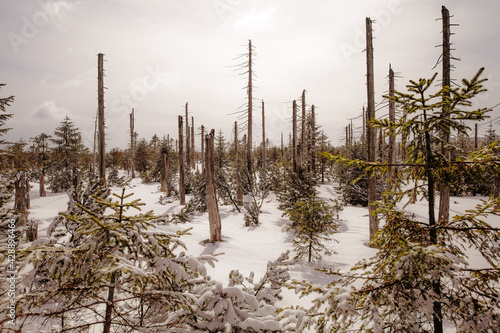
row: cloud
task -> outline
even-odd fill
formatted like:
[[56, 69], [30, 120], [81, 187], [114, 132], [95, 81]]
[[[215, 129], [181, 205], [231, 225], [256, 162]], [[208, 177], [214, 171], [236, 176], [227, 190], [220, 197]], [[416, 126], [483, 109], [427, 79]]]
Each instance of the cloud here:
[[61, 121], [69, 111], [63, 107], [58, 107], [53, 99], [52, 101], [47, 101], [42, 104], [36, 108], [36, 110], [32, 113], [32, 117], [37, 119], [50, 120], [54, 119], [55, 120]]
[[274, 27], [276, 18], [275, 19], [276, 7], [272, 7], [265, 10], [252, 10], [247, 14], [243, 15], [237, 20], [235, 22], [233, 26], [234, 31], [241, 33], [245, 33], [262, 32], [270, 30]]

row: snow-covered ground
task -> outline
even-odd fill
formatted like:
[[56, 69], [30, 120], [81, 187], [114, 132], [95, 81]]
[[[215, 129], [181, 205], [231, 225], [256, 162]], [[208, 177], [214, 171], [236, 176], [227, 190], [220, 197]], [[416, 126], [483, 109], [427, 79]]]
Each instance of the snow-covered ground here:
[[[292, 233], [282, 230], [290, 221], [282, 215], [282, 211], [278, 210], [278, 203], [273, 192], [265, 200], [260, 218], [260, 226], [245, 227], [243, 213], [235, 212], [231, 206], [219, 206], [222, 223], [222, 241], [215, 243], [206, 242], [209, 236], [208, 213], [196, 213], [189, 223], [173, 225], [158, 225], [159, 230], [173, 231], [190, 228], [190, 234], [181, 238], [186, 245], [189, 253], [194, 256], [210, 254], [216, 254], [218, 261], [215, 268], [208, 267], [208, 274], [214, 279], [227, 283], [230, 271], [237, 269], [246, 277], [252, 270], [258, 280], [264, 273], [268, 262], [277, 259], [281, 253], [292, 249]], [[338, 242], [330, 242], [326, 247], [336, 254], [324, 257], [321, 261], [310, 263], [303, 261], [296, 262], [290, 269], [292, 279], [309, 281], [315, 283], [327, 284], [332, 282], [332, 277], [317, 271], [317, 268], [325, 267], [348, 271], [358, 260], [375, 256], [376, 250], [367, 246], [369, 238], [367, 208], [347, 206], [340, 213], [341, 225], [338, 233], [333, 236]], [[46, 236], [47, 228], [57, 214], [67, 208], [68, 195], [64, 193], [54, 194], [49, 192], [45, 198], [39, 198], [37, 184], [32, 184], [30, 217], [42, 220], [39, 226], [39, 238]], [[140, 198], [145, 204], [143, 211], [152, 210], [156, 215], [178, 213], [182, 207], [177, 200], [165, 205], [159, 204], [160, 192], [158, 183], [142, 184], [139, 179], [134, 179], [126, 189], [126, 193], [134, 193], [134, 198]], [[473, 208], [479, 201], [481, 197], [451, 197], [451, 215]], [[277, 306], [306, 305], [310, 300], [300, 298], [290, 290], [284, 290], [284, 298]], [[405, 208], [420, 217], [425, 217], [427, 210], [426, 202], [422, 201]], [[333, 184], [320, 185], [320, 197], [327, 199], [336, 197]], [[479, 255], [471, 252], [470, 265], [478, 267], [484, 266], [484, 262]], [[113, 188], [114, 194], [122, 191], [118, 188]], [[500, 226], [500, 221], [489, 221]], [[191, 198], [187, 195], [186, 202]]]

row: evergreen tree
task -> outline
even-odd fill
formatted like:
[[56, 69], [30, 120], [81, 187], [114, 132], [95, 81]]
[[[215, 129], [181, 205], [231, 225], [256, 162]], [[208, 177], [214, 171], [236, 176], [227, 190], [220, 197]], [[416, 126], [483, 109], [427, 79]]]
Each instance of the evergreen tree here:
[[[0, 227], [0, 231], [7, 227], [8, 220], [7, 217], [8, 211], [5, 207], [6, 203], [11, 199], [13, 192], [14, 186], [13, 177], [9, 175], [7, 170], [0, 170]], [[7, 120], [14, 116], [11, 114], [6, 114], [6, 107], [10, 106], [14, 101], [14, 96], [10, 96], [6, 98], [0, 98], [0, 144], [6, 143], [1, 137], [8, 132], [9, 128], [5, 128], [4, 126]], [[0, 91], [4, 84], [0, 84]], [[8, 247], [3, 246], [4, 249]]]
[[[111, 327], [121, 327], [129, 330], [158, 329], [168, 329], [177, 325], [177, 321], [169, 320], [168, 315], [176, 311], [193, 312], [197, 303], [195, 298], [189, 295], [190, 289], [205, 281], [205, 268], [200, 260], [175, 250], [184, 246], [178, 237], [186, 233], [168, 234], [156, 231], [151, 221], [155, 218], [151, 212], [133, 216], [127, 216], [128, 209], [140, 209], [141, 203], [137, 200], [126, 202], [131, 195], [125, 195], [125, 188], [120, 195], [114, 194], [116, 201], [94, 197], [95, 201], [90, 206], [76, 205], [81, 210], [74, 215], [62, 214], [72, 224], [66, 224], [72, 237], [40, 243], [24, 251], [27, 262], [34, 266], [24, 282], [29, 288], [19, 301], [18, 306], [23, 309], [19, 322], [21, 326], [32, 318], [45, 318], [44, 324], [62, 330], [88, 329], [96, 325], [102, 325], [105, 331], [110, 332]], [[111, 214], [101, 214], [107, 209], [112, 210]], [[95, 204], [99, 205], [97, 209], [91, 209]]]
[[147, 174], [151, 169], [153, 165], [152, 158], [152, 154], [149, 148], [147, 141], [143, 138], [137, 142], [135, 155], [136, 171], [140, 173], [142, 178], [144, 182], [150, 182], [152, 181], [148, 174]]
[[[0, 117], [0, 137], [7, 133], [10, 129], [11, 128], [5, 128], [4, 126], [7, 120], [11, 118], [14, 115], [5, 113], [6, 111], [6, 107], [10, 106], [14, 101], [15, 97], [13, 96], [8, 96], [10, 97], [0, 98], [0, 112], [1, 110]], [[0, 84], [0, 91], [4, 85], [5, 87], [5, 84]], [[1, 139], [0, 140], [0, 144], [4, 143], [5, 141]]]
[[284, 215], [289, 217], [293, 223], [285, 229], [293, 232], [295, 238], [293, 241], [293, 246], [296, 253], [296, 259], [307, 257], [309, 263], [314, 259], [321, 259], [321, 251], [328, 255], [332, 252], [325, 248], [324, 242], [331, 240], [331, 235], [336, 232], [339, 226], [334, 219], [334, 215], [333, 208], [328, 205], [325, 201], [315, 196], [300, 199], [300, 200], [294, 203], [293, 207], [286, 210]]
[[[500, 230], [488, 223], [488, 216], [500, 216], [499, 199], [491, 198], [463, 214], [458, 214], [448, 221], [444, 219], [437, 221], [434, 216], [434, 184], [441, 180], [451, 184], [460, 179], [459, 174], [464, 173], [478, 176], [487, 169], [499, 173], [498, 143], [467, 156], [461, 156], [451, 163], [444, 157], [440, 148], [441, 136], [435, 134], [446, 128], [451, 131], [466, 133], [469, 129], [462, 121], [467, 120], [482, 120], [489, 109], [466, 110], [471, 106], [471, 99], [484, 91], [480, 77], [482, 69], [469, 81], [464, 79], [460, 88], [443, 87], [438, 93], [430, 93], [435, 76], [429, 80], [410, 81], [407, 94], [396, 92], [393, 101], [403, 109], [403, 116], [397, 121], [373, 120], [374, 125], [386, 128], [388, 135], [401, 134], [403, 139], [402, 145], [407, 148], [406, 159], [398, 171], [405, 184], [412, 182], [416, 185], [407, 191], [403, 191], [397, 183], [385, 193], [378, 207], [377, 213], [385, 222], [373, 241], [380, 250], [375, 257], [359, 263], [353, 270], [362, 272], [342, 275], [337, 282], [327, 287], [316, 289], [322, 295], [316, 299], [312, 308], [302, 314], [296, 324], [300, 333], [307, 326], [315, 326], [318, 332], [330, 332], [352, 330], [382, 332], [442, 332], [444, 322], [455, 325], [459, 332], [496, 332], [500, 326], [500, 310], [498, 286], [500, 279], [500, 260], [498, 256], [498, 245], [500, 241]], [[411, 199], [426, 198], [429, 210], [427, 219], [418, 220], [395, 207], [405, 197]], [[368, 172], [386, 172], [383, 164], [344, 160], [346, 164], [364, 166]], [[468, 253], [472, 250], [481, 255], [489, 265], [483, 267], [470, 268]], [[312, 292], [312, 286], [305, 284], [301, 289], [306, 293]], [[448, 148], [456, 152], [456, 148], [449, 144]], [[333, 271], [324, 270], [331, 274], [339, 274]], [[361, 287], [355, 284], [361, 280]]]
[[49, 180], [51, 189], [55, 192], [60, 192], [67, 191], [72, 185], [75, 177], [77, 177], [77, 170], [82, 166], [81, 161], [83, 157], [85, 149], [79, 129], [75, 126], [68, 116], [66, 116], [59, 126], [55, 130], [54, 134], [50, 140], [56, 145], [52, 150], [52, 155], [51, 174]]

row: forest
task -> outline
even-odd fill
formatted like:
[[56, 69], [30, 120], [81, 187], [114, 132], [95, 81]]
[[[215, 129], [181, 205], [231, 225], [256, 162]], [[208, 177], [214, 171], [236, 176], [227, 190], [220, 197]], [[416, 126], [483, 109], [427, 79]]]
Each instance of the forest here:
[[[69, 116], [63, 118], [52, 133], [40, 133], [24, 141], [10, 142], [1, 139], [9, 130], [10, 109], [16, 97], [0, 95], [0, 332], [482, 332], [500, 332], [500, 138], [489, 116], [494, 107], [476, 107], [475, 100], [486, 93], [484, 71], [480, 64], [473, 76], [452, 81], [450, 13], [442, 6], [442, 52], [436, 74], [427, 78], [415, 78], [396, 89], [394, 68], [388, 64], [388, 94], [382, 96], [383, 105], [375, 104], [372, 20], [366, 17], [366, 83], [366, 108], [363, 106], [361, 134], [348, 122], [342, 144], [333, 144], [331, 138], [339, 133], [326, 133], [318, 121], [321, 112], [307, 97], [307, 89], [289, 94], [301, 96], [289, 103], [292, 111], [289, 132], [282, 133], [279, 145], [266, 138], [266, 102], [254, 96], [255, 77], [253, 69], [257, 47], [249, 39], [235, 73], [245, 80], [246, 98], [244, 108], [231, 115], [231, 134], [199, 124], [187, 101], [182, 114], [176, 115], [177, 133], [136, 133], [136, 111], [130, 109], [126, 149], [106, 147], [105, 54], [97, 54], [97, 107], [93, 146], [86, 147], [80, 130]], [[484, 133], [478, 133], [478, 123], [489, 127]], [[256, 144], [256, 130], [262, 141]]]

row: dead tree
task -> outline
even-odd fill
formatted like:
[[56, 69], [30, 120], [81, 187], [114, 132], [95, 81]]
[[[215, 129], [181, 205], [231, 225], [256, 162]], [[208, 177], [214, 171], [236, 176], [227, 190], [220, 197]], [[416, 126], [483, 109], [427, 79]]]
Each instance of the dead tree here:
[[189, 127], [188, 108], [188, 102], [186, 102], [185, 106], [185, 110], [186, 130], [186, 134], [185, 132], [186, 140], [186, 146], [185, 161], [187, 170], [189, 171], [190, 169], [191, 164], [190, 159], [190, 132]]
[[234, 128], [234, 134], [235, 154], [235, 159], [236, 163], [235, 166], [237, 185], [236, 201], [237, 205], [242, 206], [243, 204], [243, 193], [241, 181], [240, 159], [239, 155], [238, 146], [238, 132], [237, 121], [235, 121]]
[[[442, 6], [442, 18], [443, 36], [442, 49], [443, 47], [442, 60], [443, 71], [442, 80], [442, 89], [450, 88], [451, 84], [451, 80], [450, 71], [451, 67], [450, 40], [450, 18], [448, 9], [444, 6]], [[450, 190], [449, 186], [444, 182], [440, 182], [439, 187], [440, 196], [439, 205], [438, 221], [444, 220], [446, 223], [449, 219], [449, 212]], [[441, 149], [442, 154], [448, 162], [451, 158], [451, 154], [449, 150], [446, 146], [449, 142], [450, 138], [449, 127], [441, 133], [443, 142]], [[450, 96], [450, 92], [445, 92], [443, 95], [443, 107], [442, 111], [445, 117], [449, 119], [449, 105], [446, 101]]]
[[195, 165], [195, 145], [194, 126], [194, 118], [192, 115], [191, 120], [191, 167], [194, 171]]
[[201, 127], [201, 150], [200, 157], [202, 165], [202, 173], [204, 173], [205, 165], [204, 155], [205, 153], [205, 146], [204, 148], [205, 142], [205, 136], [204, 131], [205, 129], [203, 124]]
[[22, 227], [26, 226], [27, 221], [29, 213], [28, 209], [30, 208], [30, 200], [29, 189], [30, 191], [29, 179], [27, 171], [23, 170], [19, 170], [16, 175], [14, 184], [15, 186], [15, 196], [14, 209], [20, 216], [18, 223], [18, 226]]
[[[375, 103], [374, 82], [373, 59], [372, 28], [372, 23], [371, 19], [367, 17], [366, 20], [366, 43], [367, 65], [367, 98], [368, 102], [367, 113], [367, 122], [366, 120], [367, 127], [368, 159], [369, 162], [376, 162], [376, 149], [375, 145], [376, 141], [376, 129], [371, 125], [369, 121], [375, 118]], [[370, 239], [372, 239], [378, 230], [378, 220], [375, 211], [376, 208], [374, 204], [377, 198], [377, 183], [376, 176], [373, 174], [369, 176], [368, 183], [368, 197], [369, 219], [369, 229]]]
[[178, 141], [179, 161], [179, 187], [180, 205], [185, 205], [185, 195], [184, 172], [185, 174], [184, 167], [184, 161], [183, 138], [183, 121], [182, 116], [178, 116], [178, 127], [179, 137]]
[[264, 102], [262, 99], [262, 137], [263, 135], [262, 142], [262, 167], [264, 171], [267, 169], [266, 160], [266, 145], [265, 126], [265, 113]]
[[206, 146], [205, 163], [206, 167], [205, 171], [206, 181], [206, 199], [209, 216], [210, 238], [210, 242], [221, 241], [221, 223], [217, 200], [216, 191], [215, 180], [214, 145], [215, 130], [213, 128], [210, 133], [206, 135], [205, 140]]
[[105, 135], [104, 102], [104, 84], [103, 80], [104, 74], [103, 61], [104, 63], [104, 56], [101, 52], [98, 55], [98, 110], [99, 134], [98, 138], [99, 158], [99, 177], [104, 180], [106, 179], [106, 174], [105, 151]]
[[[394, 72], [392, 69], [391, 65], [389, 65], [389, 98], [390, 96], [389, 103], [389, 122], [395, 122], [395, 107], [393, 99], [395, 86], [394, 85]], [[389, 138], [388, 157], [388, 161], [389, 167], [387, 173], [387, 178], [390, 179], [394, 176], [395, 166], [394, 167], [395, 161], [395, 136], [390, 134]]]
[[131, 162], [130, 160], [131, 168], [131, 174], [132, 178], [135, 178], [135, 153], [134, 126], [135, 119], [134, 114], [134, 109], [132, 109], [132, 111], [130, 115], [130, 152]]
[[46, 140], [51, 136], [44, 133], [41, 133], [37, 138], [37, 142], [39, 149], [38, 160], [40, 172], [39, 185], [39, 193], [40, 197], [46, 197], [45, 178], [45, 165], [44, 165], [46, 157]]
[[306, 139], [307, 136], [306, 131], [306, 115], [305, 94], [305, 89], [303, 89], [301, 97], [302, 118], [301, 121], [301, 136], [300, 145], [301, 149], [300, 154], [303, 158], [305, 157]]
[[311, 169], [314, 174], [315, 174], [316, 168], [316, 132], [315, 111], [315, 107], [313, 104], [311, 107], [311, 124], [310, 128], [311, 138], [311, 148], [310, 152], [311, 154], [310, 158], [311, 162]]
[[292, 124], [292, 155], [293, 169], [296, 174], [298, 174], [297, 152], [297, 106], [296, 99], [295, 101], [294, 99], [292, 109], [293, 107]]
[[166, 197], [170, 195], [167, 184], [167, 180], [169, 171], [168, 148], [166, 147], [162, 147], [161, 152], [162, 158], [161, 167], [162, 165], [161, 172], [161, 179], [160, 181], [161, 185], [161, 189], [159, 189], [163, 192], [167, 192]]
[[253, 83], [252, 60], [252, 50], [253, 52], [251, 41], [249, 39], [248, 52], [248, 107], [247, 111], [248, 115], [247, 126], [248, 133], [247, 138], [247, 169], [249, 174], [253, 173], [252, 172], [252, 117], [253, 104], [252, 106], [253, 98]]

